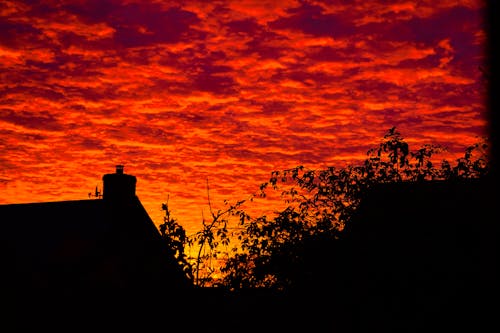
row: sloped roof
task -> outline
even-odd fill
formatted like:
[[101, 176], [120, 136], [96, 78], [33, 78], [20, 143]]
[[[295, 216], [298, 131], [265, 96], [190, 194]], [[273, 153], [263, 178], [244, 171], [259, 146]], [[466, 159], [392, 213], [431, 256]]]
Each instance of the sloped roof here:
[[11, 278], [21, 290], [28, 290], [38, 292], [84, 292], [97, 289], [115, 290], [127, 290], [150, 287], [156, 281], [172, 288], [186, 287], [188, 284], [172, 256], [162, 243], [160, 234], [137, 197], [121, 202], [108, 201], [101, 199], [4, 205], [0, 205], [0, 214], [2, 218], [0, 238], [3, 259], [10, 267]]
[[117, 166], [116, 174], [103, 175], [104, 194], [101, 199], [0, 205], [0, 291], [3, 303], [7, 306], [2, 314], [10, 324], [24, 331], [44, 329], [55, 331], [88, 331], [96, 328], [109, 329], [130, 329], [130, 324], [155, 325], [157, 318], [151, 317], [159, 303], [163, 304], [161, 313], [171, 320], [184, 312], [185, 304], [191, 301], [193, 286], [175, 260], [172, 250], [166, 246], [157, 228], [135, 194], [136, 177], [123, 173], [123, 166]]

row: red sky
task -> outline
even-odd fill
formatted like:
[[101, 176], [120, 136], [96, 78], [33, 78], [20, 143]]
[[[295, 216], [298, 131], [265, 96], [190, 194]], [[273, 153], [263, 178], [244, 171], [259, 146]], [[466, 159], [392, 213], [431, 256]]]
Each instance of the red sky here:
[[234, 201], [246, 198], [275, 170], [302, 165], [313, 168], [354, 162], [364, 157], [390, 127], [396, 126], [413, 148], [425, 143], [443, 144], [455, 155], [487, 131], [485, 85], [480, 69], [485, 57], [484, 3], [478, 0], [436, 1], [305, 1], [280, 0], [196, 1], [126, 1], [104, 0], [80, 1], [22, 1], [2, 0], [0, 9], [0, 204], [62, 200], [87, 199], [87, 193], [99, 185], [103, 174], [113, 172], [115, 164], [125, 164], [125, 172], [138, 177], [137, 194], [154, 220], [161, 223], [161, 204], [170, 194], [170, 206], [175, 217], [191, 231], [199, 229], [202, 210], [207, 210], [205, 184], [208, 176], [213, 206], [220, 207], [224, 199]]

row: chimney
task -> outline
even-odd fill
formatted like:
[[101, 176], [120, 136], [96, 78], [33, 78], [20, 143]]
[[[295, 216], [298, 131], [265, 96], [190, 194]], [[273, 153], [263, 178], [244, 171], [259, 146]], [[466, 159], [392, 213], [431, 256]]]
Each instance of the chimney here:
[[124, 201], [129, 200], [135, 198], [136, 178], [135, 176], [124, 174], [124, 165], [116, 165], [116, 172], [113, 174], [107, 174], [103, 176], [103, 199], [110, 201]]

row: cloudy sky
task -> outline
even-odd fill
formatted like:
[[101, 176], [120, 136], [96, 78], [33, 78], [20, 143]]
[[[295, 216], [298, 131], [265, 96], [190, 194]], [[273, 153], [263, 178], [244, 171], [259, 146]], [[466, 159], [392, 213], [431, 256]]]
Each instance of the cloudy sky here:
[[485, 83], [481, 70], [485, 55], [484, 4], [479, 0], [409, 1], [276, 0], [154, 1], [97, 0], [85, 1], [68, 0], [34, 1], [2, 0], [0, 8], [0, 204], [9, 203], [87, 199], [87, 194], [101, 184], [102, 174], [114, 172], [115, 164], [125, 164], [125, 172], [138, 177], [137, 194], [156, 223], [161, 221], [160, 205], [167, 198], [175, 217], [189, 229], [196, 230], [200, 223], [202, 210], [206, 210], [206, 180], [210, 185], [213, 206], [219, 206], [224, 199], [235, 201], [245, 198], [267, 179], [271, 171], [302, 165], [313, 168], [342, 165], [362, 159], [390, 127], [396, 126], [413, 148], [425, 143], [443, 144], [453, 157], [486, 133]]

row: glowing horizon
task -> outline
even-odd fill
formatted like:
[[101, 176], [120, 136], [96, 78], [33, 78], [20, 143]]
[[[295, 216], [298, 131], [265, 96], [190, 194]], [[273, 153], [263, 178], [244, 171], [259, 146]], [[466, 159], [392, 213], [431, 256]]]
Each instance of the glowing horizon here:
[[0, 23], [3, 33], [0, 37], [1, 80], [0, 113], [0, 204], [87, 199], [106, 173], [113, 173], [116, 164], [125, 164], [125, 172], [137, 176], [137, 194], [155, 223], [161, 223], [161, 203], [168, 201], [173, 214], [190, 232], [199, 228], [203, 210], [207, 211], [206, 182], [208, 178], [212, 205], [220, 208], [224, 199], [235, 201], [248, 198], [273, 171], [302, 165], [313, 168], [360, 161], [391, 126], [396, 126], [414, 149], [427, 142], [446, 146], [451, 158], [462, 154], [465, 148], [487, 133], [486, 85], [480, 68], [486, 59], [485, 3], [478, 0], [444, 1], [395, 1], [354, 1], [348, 5], [341, 1], [291, 0], [269, 1], [242, 0], [194, 1], [45, 1], [35, 4], [23, 1], [6, 0], [0, 8]]

